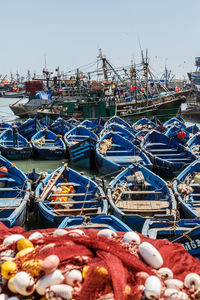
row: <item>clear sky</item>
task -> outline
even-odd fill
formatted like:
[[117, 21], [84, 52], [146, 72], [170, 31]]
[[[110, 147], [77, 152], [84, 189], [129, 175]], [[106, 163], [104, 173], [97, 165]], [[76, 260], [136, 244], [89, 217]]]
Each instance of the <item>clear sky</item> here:
[[162, 72], [166, 63], [169, 69], [179, 78], [187, 77], [187, 71], [195, 70], [194, 61], [195, 56], [200, 56], [200, 0], [137, 0], [78, 0], [9, 0], [0, 0], [0, 23], [1, 27], [0, 40], [0, 51], [1, 55], [0, 62], [0, 74], [9, 74], [18, 70], [21, 75], [26, 73], [28, 69], [41, 75], [44, 64], [44, 56], [46, 55], [47, 66], [53, 72], [58, 65], [63, 72], [86, 64], [95, 61], [100, 48], [113, 65], [118, 66], [128, 65], [133, 58], [138, 64], [141, 60], [138, 36], [143, 49], [148, 48], [150, 63], [158, 73]]

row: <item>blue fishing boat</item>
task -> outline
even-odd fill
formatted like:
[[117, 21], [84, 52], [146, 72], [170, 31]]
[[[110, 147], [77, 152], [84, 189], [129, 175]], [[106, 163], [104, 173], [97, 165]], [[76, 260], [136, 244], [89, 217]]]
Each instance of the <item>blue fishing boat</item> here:
[[179, 126], [173, 125], [174, 126], [170, 126], [166, 132], [165, 135], [171, 139], [172, 138], [177, 141], [177, 142], [182, 144], [186, 144], [190, 137], [190, 133], [186, 131], [186, 128], [184, 129]]
[[67, 216], [90, 216], [98, 214], [107, 214], [108, 207], [104, 192], [94, 181], [69, 168], [65, 165], [62, 165], [61, 167], [51, 174], [50, 174], [40, 183], [36, 189], [35, 194], [36, 199], [38, 206], [38, 210], [42, 221], [45, 227], [58, 227], [63, 220]]
[[193, 161], [198, 158], [190, 151], [183, 146], [183, 145], [161, 133], [153, 130], [149, 132], [141, 142], [141, 147], [150, 158], [153, 164], [153, 169], [156, 173], [163, 174], [166, 176], [175, 176], [179, 173], [185, 168]]
[[46, 116], [40, 120], [40, 124], [41, 124], [46, 127], [50, 129], [50, 127], [53, 122], [48, 116]]
[[133, 142], [135, 141], [135, 137], [134, 133], [129, 131], [129, 130], [122, 126], [116, 123], [113, 123], [109, 125], [100, 132], [100, 137], [103, 137], [106, 133], [111, 132], [113, 132], [120, 135], [121, 136], [130, 141]]
[[8, 227], [18, 226], [22, 226], [25, 221], [26, 217], [27, 209], [27, 205], [29, 200], [31, 187], [25, 174], [14, 165], [1, 155], [0, 158], [0, 166], [1, 164], [0, 171], [0, 221]]
[[134, 123], [132, 127], [133, 127], [133, 128], [136, 132], [146, 129], [148, 130], [157, 129], [157, 125], [153, 122], [150, 120], [146, 118], [143, 118]]
[[62, 118], [61, 117], [57, 118], [52, 124], [51, 123], [50, 130], [53, 132], [58, 135], [58, 134], [64, 136], [66, 132], [68, 132], [73, 126], [65, 120]]
[[188, 166], [188, 167], [183, 170], [173, 182], [173, 189], [178, 201], [180, 208], [180, 212], [183, 217], [192, 219], [196, 218], [200, 218], [200, 180], [199, 182], [200, 174], [200, 161], [196, 161], [192, 163]]
[[149, 130], [148, 129], [144, 129], [140, 131], [135, 134], [135, 138], [139, 141], [139, 145], [141, 142], [144, 138], [149, 132]]
[[58, 228], [81, 228], [88, 229], [90, 228], [102, 230], [100, 229], [109, 229], [115, 231], [121, 232], [125, 232], [132, 231], [127, 225], [120, 220], [114, 216], [110, 215], [96, 215], [92, 216], [74, 216], [66, 217], [59, 226]]
[[197, 155], [198, 157], [200, 153], [200, 135], [198, 134], [197, 134], [195, 135], [188, 140], [187, 145], [191, 151]]
[[162, 126], [162, 123], [158, 118], [154, 117], [149, 120], [154, 123], [158, 126]]
[[199, 127], [195, 124], [190, 126], [189, 126], [184, 129], [189, 133], [193, 135], [197, 134], [199, 131]]
[[151, 161], [149, 159], [140, 149], [128, 140], [124, 138], [118, 134], [111, 132], [109, 132], [102, 137], [96, 146], [96, 164], [98, 168], [99, 172], [105, 174], [112, 173], [130, 165], [134, 163], [140, 163], [151, 169], [152, 167]]
[[150, 238], [155, 239], [167, 239], [172, 242], [181, 243], [186, 250], [194, 257], [200, 258], [200, 242], [199, 238], [200, 234], [200, 220], [188, 219], [183, 219], [179, 221], [171, 222], [168, 220], [155, 220], [147, 219], [144, 224], [142, 231], [142, 234]]
[[187, 128], [186, 127], [184, 120], [181, 118], [182, 119], [174, 117], [170, 119], [163, 124], [163, 126], [168, 127], [175, 125], [175, 126], [179, 126], [183, 128]]
[[14, 133], [15, 136], [13, 136], [13, 130], [11, 129], [7, 129], [0, 134], [0, 150], [2, 155], [8, 159], [18, 159], [16, 160], [28, 159], [31, 157], [32, 151], [32, 147], [30, 143], [23, 136], [18, 133]]
[[95, 124], [94, 122], [87, 120], [85, 120], [81, 122], [80, 125], [80, 126], [84, 126], [85, 127], [91, 131], [98, 135], [100, 132], [104, 127], [101, 125]]
[[31, 142], [33, 146], [33, 148], [34, 156], [39, 159], [44, 159], [48, 160], [61, 159], [65, 156], [66, 152], [66, 148], [65, 144], [61, 138], [51, 131], [47, 129], [43, 129], [38, 132], [31, 138]]
[[98, 139], [95, 133], [92, 132], [85, 127], [80, 125], [76, 127], [75, 127], [65, 134], [64, 139], [64, 140], [66, 144], [69, 157], [72, 164], [73, 165], [81, 167], [88, 168], [88, 169], [94, 167], [95, 161], [95, 146], [97, 142]]
[[67, 121], [71, 126], [71, 128], [73, 128], [79, 125], [80, 123], [78, 120], [72, 117], [73, 118], [68, 119]]
[[93, 121], [95, 124], [100, 125], [104, 127], [104, 126], [106, 122], [107, 121], [103, 118], [98, 118]]
[[40, 123], [36, 117], [32, 118], [30, 118], [28, 119], [18, 127], [19, 131], [19, 133], [29, 141], [30, 141], [33, 135], [37, 132], [43, 128], [43, 127]]
[[10, 123], [4, 122], [0, 122], [0, 132], [4, 132], [3, 131], [8, 129], [13, 127], [12, 126]]
[[137, 164], [138, 165], [132, 165], [116, 176], [114, 180], [112, 180], [108, 187], [107, 198], [109, 202], [112, 214], [113, 214], [134, 230], [141, 232], [144, 223], [146, 219], [151, 218], [165, 219], [175, 220], [176, 216], [176, 201], [171, 189], [169, 188], [164, 180], [152, 172], [148, 169], [141, 165]]
[[105, 128], [109, 125], [113, 123], [116, 123], [130, 130], [132, 129], [131, 125], [127, 122], [121, 118], [117, 116], [114, 116], [108, 120], [104, 125]]

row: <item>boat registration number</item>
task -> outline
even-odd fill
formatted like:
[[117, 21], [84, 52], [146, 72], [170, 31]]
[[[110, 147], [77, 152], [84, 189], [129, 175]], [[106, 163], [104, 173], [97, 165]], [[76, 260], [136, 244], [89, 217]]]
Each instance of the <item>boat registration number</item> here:
[[182, 244], [184, 248], [188, 251], [192, 250], [193, 249], [200, 248], [200, 239], [194, 239], [196, 240], [186, 242], [183, 244]]

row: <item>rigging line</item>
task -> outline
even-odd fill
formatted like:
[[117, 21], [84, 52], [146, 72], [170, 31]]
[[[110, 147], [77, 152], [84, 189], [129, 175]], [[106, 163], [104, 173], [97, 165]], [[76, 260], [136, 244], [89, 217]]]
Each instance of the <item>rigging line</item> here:
[[76, 72], [77, 68], [81, 69], [85, 67], [87, 67], [92, 66], [96, 64], [96, 61], [85, 65], [79, 66], [76, 68], [68, 71], [66, 71], [66, 73], [75, 72]]

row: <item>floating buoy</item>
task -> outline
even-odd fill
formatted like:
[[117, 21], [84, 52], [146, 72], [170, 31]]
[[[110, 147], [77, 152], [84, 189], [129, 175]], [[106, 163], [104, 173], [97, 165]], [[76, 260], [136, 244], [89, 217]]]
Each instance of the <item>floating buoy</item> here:
[[38, 239], [43, 237], [43, 235], [39, 232], [35, 232], [31, 234], [28, 239], [31, 240], [33, 240]]
[[33, 293], [35, 289], [34, 282], [33, 278], [27, 273], [25, 272], [20, 272], [16, 274], [13, 279], [13, 283], [14, 287], [18, 293], [24, 296], [28, 296], [32, 294]]
[[25, 238], [18, 240], [17, 243], [17, 250], [20, 251], [27, 248], [34, 248], [34, 247], [31, 241]]
[[196, 290], [200, 288], [200, 276], [198, 274], [194, 273], [189, 273], [191, 274], [186, 275], [184, 282], [185, 287], [188, 288], [194, 288]]
[[46, 289], [45, 298], [49, 300], [58, 299], [65, 299], [69, 300], [72, 299], [73, 289], [71, 286], [64, 284], [61, 284], [57, 285], [53, 285]]
[[75, 282], [82, 282], [82, 273], [78, 270], [74, 269], [65, 274], [65, 282], [70, 285], [73, 286]]
[[17, 270], [17, 266], [15, 262], [11, 261], [8, 261], [4, 262], [1, 266], [1, 274], [2, 274], [4, 278], [9, 279], [12, 277], [14, 277]]
[[[8, 173], [8, 169], [4, 166], [2, 166], [1, 168], [0, 166], [0, 171], [5, 172], [3, 173]], [[0, 178], [1, 178], [6, 176], [7, 175], [0, 172]]]
[[162, 278], [168, 279], [173, 278], [173, 272], [168, 268], [162, 268], [158, 270], [158, 273], [161, 274]]
[[46, 257], [42, 263], [41, 268], [45, 273], [46, 274], [48, 274], [52, 272], [57, 269], [58, 265], [59, 265], [60, 261], [59, 257], [56, 255], [50, 255]]
[[145, 286], [144, 293], [147, 299], [158, 299], [160, 295], [161, 291], [161, 282], [159, 278], [155, 276], [150, 276], [146, 279], [145, 284]]
[[49, 274], [42, 277], [37, 281], [36, 286], [36, 290], [39, 295], [45, 295], [45, 291], [48, 286], [56, 285], [61, 283], [64, 279], [64, 277], [61, 272], [60, 270], [55, 270], [55, 271]]
[[123, 242], [128, 243], [133, 242], [137, 244], [140, 244], [140, 239], [139, 235], [135, 232], [128, 232], [126, 233], [125, 233], [123, 238]]
[[163, 264], [163, 260], [162, 257], [158, 251], [154, 246], [147, 242], [143, 242], [139, 247], [139, 253], [147, 264], [152, 267], [156, 269], [160, 268]]
[[99, 231], [97, 235], [100, 236], [104, 236], [110, 239], [116, 237], [117, 237], [117, 233], [115, 231], [108, 229], [103, 229]]
[[9, 236], [8, 236], [3, 240], [3, 244], [6, 245], [8, 245], [18, 241], [19, 240], [24, 238], [24, 236], [20, 234], [14, 234]]

